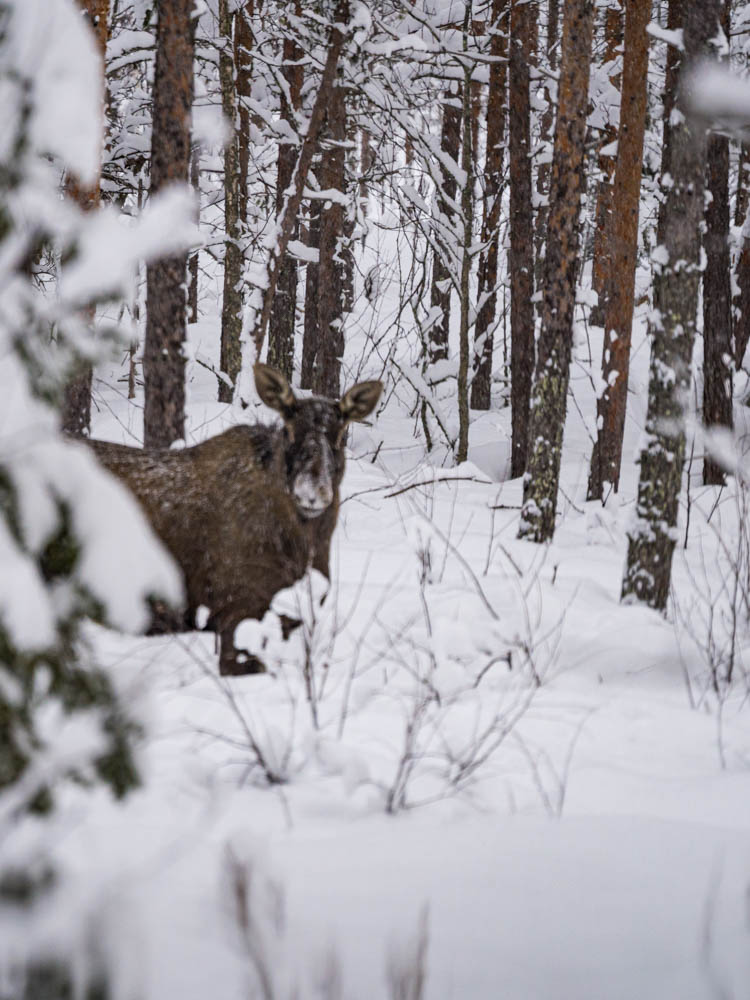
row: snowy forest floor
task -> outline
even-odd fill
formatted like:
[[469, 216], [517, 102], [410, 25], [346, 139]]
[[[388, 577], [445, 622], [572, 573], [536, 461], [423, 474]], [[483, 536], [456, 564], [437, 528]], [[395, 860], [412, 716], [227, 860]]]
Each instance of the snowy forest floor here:
[[[750, 632], [728, 583], [748, 526], [734, 487], [703, 489], [697, 459], [691, 471], [689, 541], [685, 550], [686, 505], [682, 511], [670, 617], [618, 604], [628, 525], [637, 479], [636, 450], [643, 417], [648, 361], [641, 314], [634, 352], [623, 483], [617, 505], [585, 503], [590, 439], [581, 413], [594, 413], [593, 388], [584, 364], [573, 369], [556, 540], [546, 550], [516, 540], [521, 480], [500, 482], [508, 451], [510, 410], [475, 415], [469, 463], [456, 469], [430, 467], [413, 446], [413, 420], [391, 405], [372, 427], [355, 427], [334, 548], [332, 590], [308, 633], [312, 680], [303, 673], [304, 649], [299, 633], [279, 653], [271, 674], [223, 681], [217, 678], [213, 636], [202, 634], [147, 639], [94, 630], [97, 653], [136, 689], [148, 688], [149, 735], [143, 750], [146, 785], [121, 808], [99, 801], [92, 821], [73, 829], [66, 849], [73, 864], [118, 876], [104, 880], [121, 947], [119, 974], [144, 1000], [337, 997], [364, 1000], [412, 996], [397, 989], [423, 964], [428, 1000], [748, 997], [750, 989], [750, 732], [745, 671]], [[138, 410], [123, 397], [119, 368], [100, 372], [93, 435], [135, 444]], [[215, 380], [205, 368], [190, 366], [189, 440], [198, 440], [247, 415], [215, 403]], [[710, 664], [725, 664], [734, 655], [734, 682], [712, 691]], [[602, 343], [592, 330], [592, 369], [597, 368]]]

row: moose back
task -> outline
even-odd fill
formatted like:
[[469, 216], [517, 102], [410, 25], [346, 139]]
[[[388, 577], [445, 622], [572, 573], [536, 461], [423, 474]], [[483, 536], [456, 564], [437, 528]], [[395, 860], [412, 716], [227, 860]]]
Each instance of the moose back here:
[[255, 364], [255, 385], [262, 401], [281, 415], [283, 426], [238, 425], [198, 445], [178, 451], [150, 451], [97, 441], [89, 442], [101, 463], [130, 487], [159, 537], [183, 571], [187, 605], [184, 615], [165, 610], [154, 619], [155, 630], [182, 630], [196, 627], [196, 612], [201, 605], [210, 610], [206, 627], [218, 633], [220, 640], [220, 671], [224, 674], [246, 674], [264, 669], [261, 661], [234, 648], [234, 629], [246, 618], [262, 619], [277, 591], [295, 584], [311, 566], [328, 577], [330, 541], [338, 515], [340, 484], [344, 473], [346, 428], [350, 422], [366, 419], [376, 405], [383, 387], [379, 381], [362, 382], [350, 388], [339, 401], [320, 398], [297, 399], [284, 376], [264, 364]]

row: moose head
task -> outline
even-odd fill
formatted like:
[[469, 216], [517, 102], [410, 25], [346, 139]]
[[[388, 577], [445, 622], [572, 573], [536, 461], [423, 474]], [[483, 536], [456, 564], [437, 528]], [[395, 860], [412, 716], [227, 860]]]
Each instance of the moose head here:
[[378, 381], [364, 381], [353, 386], [337, 401], [319, 397], [297, 398], [283, 374], [264, 364], [258, 363], [254, 366], [255, 386], [263, 403], [280, 414], [284, 424], [287, 487], [302, 518], [311, 519], [320, 516], [332, 503], [344, 471], [344, 447], [347, 427], [351, 422], [364, 420], [376, 406], [382, 391], [382, 383]]

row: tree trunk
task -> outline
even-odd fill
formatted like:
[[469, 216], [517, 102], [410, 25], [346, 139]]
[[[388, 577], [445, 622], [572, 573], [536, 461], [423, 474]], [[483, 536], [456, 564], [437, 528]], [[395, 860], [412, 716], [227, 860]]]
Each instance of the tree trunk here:
[[[147, 265], [147, 315], [143, 365], [145, 389], [144, 425], [144, 445], [150, 448], [167, 447], [174, 441], [184, 438], [185, 362], [183, 347], [186, 334], [186, 253]], [[153, 95], [151, 169], [150, 191], [153, 195], [169, 184], [188, 181], [190, 152], [190, 120], [193, 90], [193, 0], [161, 0], [158, 17]]]
[[236, 74], [236, 91], [238, 107], [238, 129], [237, 133], [238, 151], [238, 188], [239, 194], [238, 211], [240, 231], [246, 226], [248, 219], [248, 192], [247, 188], [250, 150], [250, 129], [251, 115], [246, 101], [251, 97], [253, 64], [252, 56], [253, 40], [251, 24], [255, 11], [255, 0], [247, 0], [244, 7], [240, 5], [235, 13], [234, 51], [234, 63]]
[[736, 267], [736, 281], [738, 288], [734, 301], [735, 316], [734, 327], [734, 362], [737, 369], [741, 369], [748, 344], [750, 340], [750, 221], [747, 217], [742, 229], [741, 242], [741, 248]]
[[[64, 432], [76, 436], [88, 436], [90, 430], [92, 377], [92, 366], [88, 361], [79, 360], [64, 387], [61, 408], [61, 427]], [[77, 0], [94, 32], [102, 62], [102, 120], [103, 116], [105, 83], [104, 74], [104, 62], [109, 30], [108, 20], [110, 0]], [[97, 209], [100, 201], [100, 185], [98, 179], [91, 187], [81, 186], [72, 175], [66, 182], [66, 194], [86, 212]], [[85, 310], [85, 322], [92, 327], [95, 320], [95, 306]]]
[[[199, 251], [197, 247], [189, 257], [188, 262], [189, 279], [188, 294], [188, 321], [195, 324], [198, 320], [199, 282]], [[193, 143], [191, 151], [190, 172], [190, 183], [194, 190], [196, 206], [195, 221], [197, 226], [200, 221], [200, 147], [198, 143]]]
[[[303, 344], [300, 377], [300, 384], [303, 389], [312, 389], [315, 363], [319, 341], [318, 295], [319, 285], [319, 264], [314, 261], [308, 261], [306, 265], [305, 300]], [[321, 203], [317, 198], [310, 201], [307, 244], [309, 248], [320, 252], [320, 233]], [[315, 166], [315, 172], [319, 172], [319, 166]]]
[[649, 37], [646, 30], [651, 17], [651, 0], [628, 0], [626, 11], [622, 92], [617, 158], [610, 212], [603, 244], [609, 249], [608, 292], [605, 299], [602, 377], [605, 388], [597, 403], [597, 438], [591, 460], [588, 487], [588, 500], [602, 499], [605, 481], [618, 490], [622, 457], [634, 305], [640, 195], [647, 100], [647, 80]]
[[[705, 427], [718, 426], [733, 428], [733, 364], [731, 268], [729, 238], [730, 215], [729, 200], [729, 138], [715, 134], [709, 137], [707, 148], [707, 188], [711, 195], [705, 209], [705, 232], [703, 238], [706, 262], [703, 278], [703, 333], [704, 349], [703, 372], [703, 423]], [[724, 484], [724, 470], [706, 454], [702, 471], [704, 484]], [[722, 22], [725, 35], [729, 40], [730, 30], [730, 16], [728, 0], [723, 0]]]
[[478, 311], [476, 320], [474, 342], [474, 372], [471, 389], [471, 406], [476, 409], [489, 410], [491, 400], [491, 382], [496, 310], [500, 211], [501, 207], [506, 116], [507, 54], [507, 24], [501, 20], [507, 15], [508, 0], [493, 0], [490, 54], [496, 61], [490, 64], [486, 124], [486, 156], [485, 160], [481, 240], [484, 247], [479, 259], [478, 270]]
[[[281, 262], [276, 295], [273, 302], [269, 324], [268, 363], [282, 372], [290, 382], [292, 377], [294, 356], [294, 338], [297, 294], [297, 260], [287, 252]], [[285, 37], [283, 44], [283, 58], [282, 73], [288, 87], [288, 100], [285, 94], [282, 100], [282, 119], [288, 123], [291, 131], [296, 132], [296, 112], [299, 108], [301, 91], [303, 81], [302, 50], [292, 38]], [[298, 149], [297, 145], [288, 142], [279, 144], [277, 167], [276, 211], [278, 216], [282, 212], [285, 196], [292, 182]], [[299, 227], [295, 219], [292, 230], [291, 237], [296, 239]], [[299, 16], [299, 1], [296, 7]]]
[[[448, 358], [453, 268], [454, 256], [451, 252], [455, 241], [454, 225], [457, 188], [456, 174], [441, 162], [440, 169], [440, 183], [435, 195], [433, 229], [433, 260], [430, 305], [434, 317], [427, 334], [426, 355], [428, 384], [434, 385], [444, 376], [440, 372], [436, 377], [430, 369]], [[441, 135], [441, 153], [457, 167], [460, 147], [462, 94], [461, 87], [448, 86], [445, 97]]]
[[[545, 109], [540, 120], [540, 145], [544, 156], [539, 163], [536, 180], [537, 206], [535, 225], [535, 285], [541, 287], [549, 205], [549, 184], [551, 169], [552, 143], [552, 133], [555, 115], [555, 103], [550, 88], [548, 79], [546, 79], [544, 89]], [[559, 0], [550, 0], [547, 13], [546, 53], [549, 70], [554, 73], [557, 69], [557, 46], [559, 34]]]
[[[671, 174], [671, 164], [673, 133], [672, 113], [675, 107], [682, 60], [682, 53], [677, 46], [667, 45], [665, 79], [663, 98], [663, 119], [662, 156], [660, 170], [662, 178]], [[667, 27], [669, 31], [680, 31], [684, 21], [685, 3], [691, 0], [668, 0]], [[664, 245], [664, 228], [666, 221], [666, 214], [660, 210], [657, 219], [657, 244]]]
[[219, 0], [219, 28], [222, 39], [219, 64], [223, 115], [229, 126], [229, 135], [224, 147], [225, 256], [224, 264], [221, 337], [220, 369], [229, 379], [231, 384], [219, 379], [218, 398], [220, 402], [231, 402], [241, 365], [242, 299], [242, 253], [240, 245], [239, 201], [240, 197], [239, 144], [238, 113], [234, 58], [233, 27], [236, 23], [236, 16], [229, 11], [229, 0]]
[[511, 7], [510, 27], [509, 94], [510, 228], [509, 272], [511, 295], [511, 389], [512, 437], [511, 476], [521, 476], [526, 469], [531, 381], [534, 367], [534, 325], [533, 282], [534, 260], [531, 163], [530, 156], [530, 80], [529, 67], [532, 56], [534, 33], [529, 4], [514, 3]]
[[531, 443], [527, 474], [525, 478], [519, 537], [541, 543], [550, 540], [554, 532], [556, 507], [572, 345], [573, 319], [577, 280], [581, 198], [585, 181], [583, 168], [594, 5], [592, 0], [565, 0], [557, 117], [551, 182], [547, 248], [544, 271], [542, 319], [534, 381], [529, 438]]
[[[599, 144], [598, 163], [600, 174], [597, 197], [592, 270], [592, 287], [598, 297], [598, 302], [591, 312], [590, 321], [596, 325], [604, 325], [609, 287], [608, 282], [612, 251], [608, 241], [612, 230], [612, 214], [614, 194], [613, 183], [617, 160], [615, 155], [603, 152], [617, 140], [617, 128], [608, 120]], [[613, 0], [618, 6], [610, 6], [605, 13], [605, 41], [604, 64], [612, 67], [608, 80], [614, 89], [620, 90], [620, 75], [616, 62], [623, 40], [623, 13], [619, 0]]]
[[345, 40], [345, 34], [338, 25], [348, 25], [349, 17], [349, 0], [337, 0], [326, 59], [317, 93], [295, 167], [291, 191], [277, 220], [278, 238], [271, 252], [267, 267], [267, 281], [263, 296], [263, 304], [253, 332], [256, 356], [260, 356], [270, 316], [281, 267], [302, 201], [305, 185], [317, 143], [318, 136], [326, 113], [326, 108], [333, 100], [338, 64]]
[[748, 196], [750, 192], [750, 144], [742, 142], [740, 147], [737, 176], [736, 199], [735, 204], [734, 225], [739, 227], [743, 225], [748, 209]]
[[[469, 365], [470, 275], [472, 258], [471, 249], [473, 242], [473, 197], [474, 179], [473, 158], [472, 71], [471, 63], [467, 63], [464, 71], [463, 88], [461, 165], [464, 180], [461, 196], [461, 211], [463, 228], [461, 258], [459, 344], [459, 362], [457, 378], [457, 398], [459, 422], [459, 432], [456, 453], [456, 463], [466, 462], [468, 455], [469, 413], [468, 379]], [[468, 34], [471, 23], [472, 3], [466, 0], [463, 33], [463, 52], [468, 50]]]
[[[338, 198], [325, 202], [321, 210], [320, 229], [318, 308], [319, 338], [313, 373], [313, 388], [317, 394], [333, 398], [340, 396], [340, 368], [344, 350], [343, 322], [344, 318], [344, 262], [342, 253], [345, 239], [345, 207]], [[332, 89], [327, 114], [326, 141], [323, 145], [321, 159], [321, 188], [346, 194], [346, 102], [342, 76]]]
[[360, 131], [361, 140], [360, 147], [360, 165], [359, 196], [362, 216], [366, 218], [368, 213], [369, 191], [369, 184], [371, 180], [371, 175], [375, 162], [375, 152], [372, 147], [370, 134], [367, 128], [362, 127]]
[[681, 116], [672, 120], [670, 180], [659, 212], [663, 241], [654, 264], [654, 304], [650, 324], [652, 347], [645, 443], [640, 458], [640, 477], [635, 519], [630, 529], [627, 562], [623, 583], [622, 600], [639, 601], [663, 611], [668, 597], [685, 448], [684, 403], [689, 394], [700, 279], [700, 227], [703, 216], [706, 137], [702, 126], [690, 126], [684, 70], [698, 59], [712, 56], [710, 40], [716, 37], [719, 27], [719, 0], [688, 0], [684, 7], [683, 35], [685, 56], [682, 60], [678, 100]]

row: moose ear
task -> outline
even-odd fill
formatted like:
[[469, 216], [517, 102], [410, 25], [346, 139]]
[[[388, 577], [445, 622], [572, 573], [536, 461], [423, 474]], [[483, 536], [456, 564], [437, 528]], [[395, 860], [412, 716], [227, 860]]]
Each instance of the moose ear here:
[[285, 377], [273, 368], [261, 363], [255, 363], [254, 368], [255, 387], [262, 402], [269, 407], [283, 414], [287, 414], [296, 402], [294, 394]]
[[376, 405], [381, 395], [383, 387], [381, 381], [366, 381], [355, 385], [346, 392], [340, 401], [339, 405], [345, 422], [364, 420], [372, 411]]

